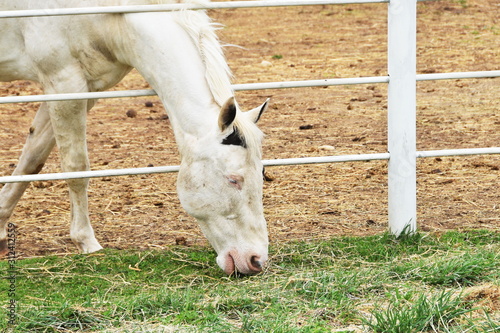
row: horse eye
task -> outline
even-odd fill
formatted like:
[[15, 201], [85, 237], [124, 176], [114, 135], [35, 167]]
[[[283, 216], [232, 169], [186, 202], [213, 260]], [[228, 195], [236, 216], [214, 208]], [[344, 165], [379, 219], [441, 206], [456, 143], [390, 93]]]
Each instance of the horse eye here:
[[239, 190], [243, 189], [242, 188], [243, 180], [244, 182], [243, 177], [239, 176], [231, 175], [232, 176], [228, 176], [227, 179], [231, 185], [232, 186]]

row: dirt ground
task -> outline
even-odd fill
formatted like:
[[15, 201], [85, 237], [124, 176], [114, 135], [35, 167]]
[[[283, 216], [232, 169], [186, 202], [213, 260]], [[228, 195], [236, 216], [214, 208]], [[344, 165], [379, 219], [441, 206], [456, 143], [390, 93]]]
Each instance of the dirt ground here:
[[[385, 4], [369, 4], [210, 11], [210, 15], [226, 27], [219, 33], [223, 42], [241, 47], [227, 46], [226, 53], [237, 83], [261, 82], [387, 75], [386, 57], [387, 9]], [[382, 233], [387, 229], [387, 161], [373, 161], [286, 167], [269, 167], [266, 172], [275, 180], [265, 183], [264, 204], [272, 243], [323, 238], [335, 235], [362, 235]], [[238, 92], [239, 103], [246, 109], [255, 107], [268, 97], [272, 97], [272, 106], [259, 122], [266, 135], [263, 150], [264, 159], [295, 157], [387, 152], [387, 86], [383, 84]], [[185, 239], [188, 245], [206, 243], [195, 221], [182, 210], [175, 191], [175, 174], [93, 179], [90, 191], [90, 214], [97, 237], [103, 246], [115, 248], [163, 248]], [[428, 158], [418, 160], [418, 225], [420, 230], [436, 232], [479, 228], [500, 232], [500, 190], [498, 186], [500, 155], [467, 157]], [[446, 1], [418, 3], [418, 73], [500, 70], [500, 8], [497, 0]], [[418, 83], [418, 150], [500, 146], [500, 79], [449, 80]], [[88, 138], [92, 169], [124, 168], [178, 164], [179, 160], [170, 124], [157, 97], [103, 100], [89, 113]], [[56, 181], [32, 183], [10, 220], [18, 226], [17, 248], [21, 256], [74, 253], [76, 249], [69, 238], [69, 205], [65, 182]], [[36, 103], [0, 106], [0, 175], [9, 175], [13, 170], [37, 108]], [[23, 81], [0, 84], [0, 96], [42, 93], [36, 84]], [[116, 89], [144, 89], [149, 85], [133, 71]], [[55, 150], [42, 172], [59, 172], [58, 157]], [[137, 111], [135, 119], [125, 115], [128, 110]]]

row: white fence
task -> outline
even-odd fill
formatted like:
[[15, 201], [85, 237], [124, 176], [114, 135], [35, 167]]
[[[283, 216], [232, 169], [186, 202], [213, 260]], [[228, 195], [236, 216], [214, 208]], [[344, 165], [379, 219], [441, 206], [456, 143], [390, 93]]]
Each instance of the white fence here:
[[[237, 84], [233, 86], [235, 90], [252, 90], [381, 83], [388, 83], [388, 153], [265, 160], [265, 166], [375, 160], [388, 160], [389, 230], [398, 236], [406, 227], [410, 231], [416, 231], [416, 157], [431, 157], [461, 155], [500, 154], [500, 147], [425, 151], [416, 151], [416, 81], [451, 79], [500, 77], [500, 71], [449, 73], [416, 75], [416, 0], [265, 0], [256, 1], [215, 2], [206, 6], [179, 4], [132, 6], [70, 8], [35, 10], [0, 11], [0, 18], [118, 13], [166, 11], [185, 9], [212, 9], [343, 4], [378, 3], [388, 3], [388, 70], [389, 76], [266, 83], [252, 84]], [[0, 177], [0, 183], [23, 182], [63, 179], [145, 174], [174, 172], [178, 171], [179, 166], [166, 166], [129, 169], [123, 169]], [[47, 95], [0, 97], [0, 104], [10, 103], [50, 101], [76, 99], [119, 98], [156, 95], [153, 90], [137, 90], [131, 91]]]

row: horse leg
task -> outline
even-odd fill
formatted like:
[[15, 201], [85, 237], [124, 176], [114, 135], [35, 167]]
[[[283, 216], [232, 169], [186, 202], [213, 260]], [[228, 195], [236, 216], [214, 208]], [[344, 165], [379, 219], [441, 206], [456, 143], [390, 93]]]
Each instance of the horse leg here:
[[[89, 170], [89, 163], [86, 140], [86, 115], [87, 111], [93, 105], [94, 101], [79, 100], [81, 101], [67, 101], [53, 102], [49, 103], [49, 110], [56, 141], [60, 153], [62, 169], [64, 172], [85, 171]], [[95, 237], [94, 232], [89, 220], [87, 191], [89, 179], [71, 179], [66, 181], [68, 182], [71, 210], [70, 237], [80, 251], [84, 253], [90, 253], [103, 249]]]
[[[55, 144], [55, 142], [47, 106], [44, 102], [38, 110], [31, 127], [25, 144], [17, 166], [12, 175], [33, 174], [39, 173]], [[7, 223], [16, 205], [30, 183], [6, 183], [0, 192], [0, 255], [7, 254]]]

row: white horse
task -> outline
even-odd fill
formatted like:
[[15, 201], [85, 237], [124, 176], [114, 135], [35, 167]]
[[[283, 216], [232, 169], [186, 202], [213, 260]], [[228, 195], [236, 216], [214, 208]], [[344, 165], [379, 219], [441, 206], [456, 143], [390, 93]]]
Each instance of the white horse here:
[[[217, 263], [227, 273], [255, 274], [261, 271], [268, 257], [268, 238], [262, 203], [262, 181], [261, 144], [262, 134], [255, 124], [267, 106], [267, 102], [248, 112], [241, 112], [234, 99], [230, 83], [231, 75], [215, 32], [216, 28], [204, 11], [181, 11], [175, 12], [0, 19], [0, 82], [21, 79], [39, 81], [46, 93], [92, 92], [105, 90], [117, 84], [134, 66], [156, 91], [168, 111], [181, 157], [181, 162], [177, 185], [179, 198], [186, 211], [197, 219], [203, 231], [218, 254]], [[37, 112], [14, 174], [34, 174], [40, 172], [51, 150], [56, 143], [60, 153], [63, 172], [89, 170], [86, 142], [86, 112], [94, 106], [95, 100], [44, 102]], [[82, 253], [89, 253], [103, 249], [95, 237], [89, 220], [87, 191], [88, 179], [67, 180], [71, 205], [70, 237]], [[0, 10], [117, 5], [180, 2], [176, 0], [153, 1], [107, 0], [0, 0]], [[0, 253], [7, 251], [6, 226], [15, 206], [27, 187], [26, 183], [5, 184], [0, 193]]]

